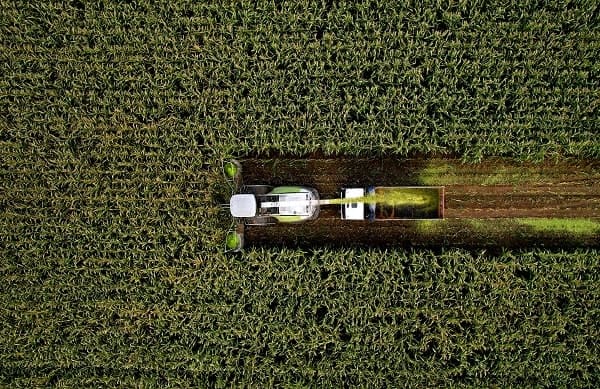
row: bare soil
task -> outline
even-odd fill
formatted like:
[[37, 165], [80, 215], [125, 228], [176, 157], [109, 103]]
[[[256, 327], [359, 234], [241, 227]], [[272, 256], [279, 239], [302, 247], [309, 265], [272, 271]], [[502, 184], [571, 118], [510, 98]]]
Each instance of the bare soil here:
[[[324, 158], [308, 159], [277, 158], [273, 159], [249, 159], [242, 161], [244, 183], [277, 185], [292, 184], [304, 185], [316, 188], [323, 198], [338, 197], [341, 187], [428, 185], [442, 185], [446, 186], [445, 211], [446, 219], [429, 233], [413, 221], [356, 222], [340, 220], [338, 207], [323, 207], [317, 220], [300, 224], [246, 228], [246, 240], [250, 245], [277, 244], [300, 246], [356, 244], [372, 246], [412, 246], [519, 247], [535, 245], [552, 247], [597, 246], [600, 236], [593, 234], [576, 237], [562, 235], [558, 233], [541, 233], [524, 226], [512, 225], [508, 219], [521, 218], [600, 218], [600, 161], [567, 160], [542, 164], [528, 164], [498, 159], [476, 164], [463, 164], [459, 160], [443, 158], [379, 159]], [[468, 219], [487, 219], [491, 227], [475, 229]]]

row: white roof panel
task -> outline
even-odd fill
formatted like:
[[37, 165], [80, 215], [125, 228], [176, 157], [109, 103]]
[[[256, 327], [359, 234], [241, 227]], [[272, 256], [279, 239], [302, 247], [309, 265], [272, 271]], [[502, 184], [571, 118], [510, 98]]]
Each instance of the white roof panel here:
[[[364, 202], [358, 202], [356, 203], [349, 203], [343, 204], [345, 217], [346, 220], [364, 220]], [[359, 198], [364, 196], [365, 192], [364, 188], [347, 188], [344, 193], [345, 193], [344, 198], [348, 199], [355, 198]]]
[[255, 196], [252, 194], [236, 194], [231, 197], [230, 202], [230, 211], [233, 217], [254, 217], [256, 214], [257, 205]]

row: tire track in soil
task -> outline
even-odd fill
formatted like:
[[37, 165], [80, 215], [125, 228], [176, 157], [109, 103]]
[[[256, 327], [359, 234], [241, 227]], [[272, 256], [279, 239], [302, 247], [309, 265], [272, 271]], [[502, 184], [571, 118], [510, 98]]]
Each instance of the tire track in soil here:
[[276, 158], [272, 159], [249, 159], [242, 161], [244, 182], [248, 184], [263, 184], [274, 185], [297, 184], [317, 188], [322, 198], [336, 198], [342, 187], [377, 185], [386, 186], [402, 186], [421, 185], [422, 180], [437, 182], [446, 187], [445, 218], [443, 230], [427, 235], [412, 221], [361, 222], [340, 220], [338, 207], [323, 207], [318, 220], [292, 225], [281, 224], [261, 227], [246, 227], [246, 240], [249, 245], [285, 245], [310, 247], [316, 245], [414, 246], [435, 247], [445, 246], [480, 247], [520, 247], [536, 245], [547, 247], [598, 246], [598, 235], [576, 240], [566, 240], [554, 233], [534, 234], [528, 229], [501, 231], [493, 229], [484, 234], [475, 230], [463, 219], [554, 218], [600, 218], [600, 161], [587, 161], [567, 160], [555, 163], [527, 164], [497, 159], [474, 165], [464, 164], [455, 159], [443, 158], [422, 159], [322, 158], [311, 159]]

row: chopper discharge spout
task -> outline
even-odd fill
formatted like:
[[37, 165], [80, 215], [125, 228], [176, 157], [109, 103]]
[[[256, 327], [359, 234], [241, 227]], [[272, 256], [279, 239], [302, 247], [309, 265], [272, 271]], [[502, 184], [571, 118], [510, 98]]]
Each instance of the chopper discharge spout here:
[[330, 205], [335, 204], [332, 199], [322, 199], [318, 200], [298, 200], [276, 201], [269, 201], [260, 203], [261, 208], [283, 207], [306, 206], [311, 206]]

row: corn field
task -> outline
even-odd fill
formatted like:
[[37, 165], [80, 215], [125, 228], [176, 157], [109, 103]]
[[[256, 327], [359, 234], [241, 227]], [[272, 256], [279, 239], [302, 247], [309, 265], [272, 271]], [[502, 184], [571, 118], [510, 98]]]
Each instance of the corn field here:
[[600, 159], [600, 5], [595, 1], [366, 1], [361, 3], [324, 1], [101, 1], [35, 2], [0, 0], [0, 387], [90, 387], [375, 386], [594, 386], [600, 379], [598, 364], [600, 329], [600, 252], [593, 249], [548, 250], [543, 248], [493, 251], [456, 249], [254, 248], [234, 257], [223, 253], [225, 234], [231, 222], [218, 203], [230, 190], [220, 172], [221, 160], [231, 157], [288, 155], [367, 156], [454, 155], [471, 164], [495, 156], [530, 162], [569, 158]]

